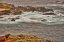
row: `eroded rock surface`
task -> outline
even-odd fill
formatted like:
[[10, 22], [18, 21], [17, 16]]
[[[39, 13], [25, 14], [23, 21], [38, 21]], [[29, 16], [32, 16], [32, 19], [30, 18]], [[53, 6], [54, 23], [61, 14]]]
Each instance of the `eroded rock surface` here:
[[42, 38], [37, 37], [33, 35], [22, 35], [24, 34], [16, 35], [7, 34], [4, 36], [0, 36], [0, 42], [54, 42], [50, 40], [46, 40]]

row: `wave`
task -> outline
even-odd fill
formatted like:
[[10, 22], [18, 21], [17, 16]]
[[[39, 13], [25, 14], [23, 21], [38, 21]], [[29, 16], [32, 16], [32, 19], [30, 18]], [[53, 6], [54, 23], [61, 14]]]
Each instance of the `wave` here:
[[[58, 24], [62, 24], [62, 22], [64, 22], [63, 18], [64, 20], [64, 17], [60, 16], [62, 14], [58, 15], [59, 14], [55, 15], [42, 15], [48, 12], [40, 12], [34, 11], [36, 12], [25, 12], [20, 15], [6, 15], [0, 16], [4, 18], [0, 19], [0, 24], [17, 24], [21, 22], [32, 22], [37, 23], [48, 24], [46, 25], [50, 24], [48, 25]], [[20, 19], [15, 19], [15, 21], [11, 21], [12, 18], [17, 18], [18, 17]], [[61, 20], [62, 20], [62, 21], [61, 22]]]

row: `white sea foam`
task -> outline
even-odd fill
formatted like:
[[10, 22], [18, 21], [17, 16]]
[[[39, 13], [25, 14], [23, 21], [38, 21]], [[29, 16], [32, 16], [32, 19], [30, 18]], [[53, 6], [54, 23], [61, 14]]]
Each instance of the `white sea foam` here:
[[[2, 17], [4, 18], [0, 18], [0, 23], [3, 24], [16, 24], [20, 22], [39, 22], [45, 24], [50, 24], [48, 25], [52, 24], [50, 25], [57, 23], [55, 24], [59, 24], [59, 22], [62, 22], [64, 21], [64, 18], [60, 18], [63, 16], [57, 15], [42, 15], [45, 13], [41, 12], [25, 12], [20, 15], [5, 15], [1, 16]], [[20, 19], [16, 19], [15, 21], [10, 21], [12, 20], [8, 18], [14, 18], [18, 17], [19, 16]], [[41, 21], [42, 20], [44, 21]], [[45, 22], [45, 20], [46, 20], [46, 21]], [[60, 20], [61, 20], [62, 21], [60, 21]]]

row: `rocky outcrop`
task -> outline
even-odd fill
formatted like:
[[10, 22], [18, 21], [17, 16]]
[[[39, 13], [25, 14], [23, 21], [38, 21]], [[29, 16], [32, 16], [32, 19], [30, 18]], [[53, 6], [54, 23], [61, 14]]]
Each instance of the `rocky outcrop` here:
[[0, 36], [0, 42], [54, 42], [50, 40], [46, 40], [42, 38], [37, 37], [33, 35], [22, 35], [24, 34], [16, 35], [7, 34], [4, 36]]
[[38, 7], [26, 6], [19, 6], [15, 7], [14, 5], [5, 3], [0, 3], [0, 15], [9, 14], [7, 15], [11, 14], [16, 15], [23, 13], [21, 12], [31, 12], [29, 11], [35, 12], [33, 11], [44, 12], [53, 11], [53, 9], [48, 9], [44, 7]]

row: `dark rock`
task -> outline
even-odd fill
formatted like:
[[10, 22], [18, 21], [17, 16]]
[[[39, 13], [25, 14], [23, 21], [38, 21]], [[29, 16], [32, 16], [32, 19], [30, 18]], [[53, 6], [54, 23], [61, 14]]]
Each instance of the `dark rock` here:
[[52, 42], [54, 41], [48, 40], [44, 41], [47, 42]]
[[44, 12], [44, 10], [47, 8], [43, 7], [35, 7], [35, 11]]
[[24, 12], [28, 9], [22, 6], [19, 6], [16, 8], [23, 12]]
[[21, 19], [18, 17], [14, 18], [17, 19]]
[[40, 20], [43, 21], [48, 21], [46, 19], [42, 19], [44, 20]]
[[46, 11], [53, 11], [53, 9], [46, 9]]
[[12, 17], [11, 21], [15, 21], [14, 17], [13, 19]]
[[42, 12], [53, 11], [53, 9], [47, 9], [44, 7], [35, 7], [35, 11], [36, 11]]
[[0, 17], [1, 18], [2, 18], [4, 17]]
[[45, 15], [57, 15], [53, 13], [44, 13], [46, 14], [42, 14]]
[[10, 11], [8, 10], [3, 10], [5, 11], [0, 11], [0, 15], [9, 15]]
[[34, 12], [35, 10], [35, 8], [30, 6], [28, 6], [24, 7], [28, 10], [25, 11], [30, 11]]
[[64, 4], [64, 0], [62, 3]]
[[61, 1], [54, 1], [58, 3], [59, 2]]

